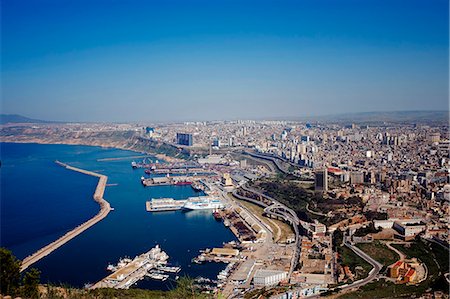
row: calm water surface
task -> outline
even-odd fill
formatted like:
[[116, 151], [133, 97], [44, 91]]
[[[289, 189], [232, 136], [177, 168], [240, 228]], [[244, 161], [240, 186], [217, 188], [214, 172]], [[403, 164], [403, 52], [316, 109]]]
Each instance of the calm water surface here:
[[[153, 197], [169, 197], [180, 199], [198, 195], [190, 186], [161, 186], [144, 188], [139, 182], [144, 170], [133, 170], [130, 166], [131, 159], [112, 161], [97, 161], [103, 158], [136, 156], [136, 152], [83, 146], [0, 143], [1, 157], [0, 179], [1, 183], [1, 225], [0, 246], [9, 248], [19, 258], [23, 258], [90, 218], [98, 212], [99, 208], [92, 198], [97, 182], [96, 178], [65, 169], [55, 164], [53, 160], [59, 160], [74, 166], [108, 175], [108, 184], [118, 184], [106, 188], [104, 197], [115, 209], [103, 220], [33, 265], [42, 271], [41, 278], [43, 282], [66, 283], [80, 287], [89, 282], [96, 282], [110, 273], [106, 269], [107, 263], [116, 263], [120, 257], [128, 256], [132, 257], [147, 251], [157, 243], [170, 255], [169, 263], [183, 267], [180, 275], [199, 276], [214, 278], [225, 265], [212, 263], [203, 265], [191, 264], [191, 259], [197, 255], [200, 249], [217, 246], [236, 238], [222, 223], [215, 221], [210, 212], [204, 211], [149, 213], [145, 211], [145, 202]], [[154, 289], [168, 289], [175, 283], [169, 280], [163, 283], [158, 281], [144, 280], [139, 283], [139, 287]]]

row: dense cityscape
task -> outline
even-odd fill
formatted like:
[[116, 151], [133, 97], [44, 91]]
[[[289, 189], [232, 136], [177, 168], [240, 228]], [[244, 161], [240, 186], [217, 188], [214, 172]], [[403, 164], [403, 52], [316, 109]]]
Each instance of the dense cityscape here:
[[0, 299], [369, 299], [450, 299], [450, 199], [449, 0], [188, 0], [75, 0], [0, 0]]
[[[188, 202], [195, 206], [199, 200], [207, 202], [215, 217], [233, 232], [239, 241], [225, 244], [220, 248], [204, 248], [193, 263], [217, 262], [229, 265], [213, 280], [196, 280], [195, 285], [202, 292], [230, 297], [255, 298], [260, 295], [276, 298], [311, 298], [322, 295], [349, 294], [357, 290], [369, 298], [374, 296], [373, 289], [382, 286], [388, 293], [395, 289], [400, 294], [436, 298], [445, 297], [449, 281], [448, 270], [449, 226], [448, 217], [450, 200], [448, 124], [438, 122], [398, 123], [394, 121], [377, 124], [283, 121], [215, 121], [144, 125], [140, 124], [99, 124], [9, 123], [2, 126], [1, 141], [98, 145], [104, 147], [115, 147], [156, 155], [160, 160], [133, 159], [131, 166], [137, 171], [142, 171], [142, 184], [156, 189], [160, 185], [189, 185], [204, 192], [207, 196], [179, 201], [155, 198], [147, 201], [146, 208], [149, 213], [186, 208]], [[131, 269], [127, 275], [106, 277], [104, 286], [115, 288], [128, 288], [140, 277]], [[161, 279], [156, 273], [152, 278]]]

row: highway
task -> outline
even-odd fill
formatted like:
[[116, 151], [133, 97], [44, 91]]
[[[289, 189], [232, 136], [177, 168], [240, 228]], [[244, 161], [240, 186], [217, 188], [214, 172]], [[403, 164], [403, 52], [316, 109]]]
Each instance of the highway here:
[[266, 155], [254, 153], [253, 152], [243, 151], [243, 153], [253, 157], [261, 159], [266, 160], [273, 162], [277, 169], [281, 172], [285, 174], [290, 174], [294, 175], [294, 174], [283, 168], [281, 164], [280, 165], [280, 161], [287, 163], [295, 167], [297, 167], [299, 166], [291, 162], [283, 160], [282, 158], [272, 155]]
[[289, 278], [297, 266], [300, 256], [301, 249], [300, 234], [298, 226], [302, 224], [298, 217], [296, 213], [291, 209], [282, 204], [273, 198], [262, 193], [256, 190], [243, 185], [242, 189], [248, 192], [258, 195], [262, 199], [266, 199], [263, 201], [261, 201], [245, 197], [240, 195], [234, 190], [233, 195], [240, 199], [252, 202], [263, 207], [266, 214], [274, 217], [283, 219], [287, 223], [293, 227], [295, 235], [295, 241], [294, 246], [295, 250], [291, 260], [289, 274]]
[[[295, 246], [296, 250], [291, 261], [291, 266], [289, 274], [290, 276], [297, 265], [300, 255], [301, 244], [299, 240], [299, 234], [298, 225], [301, 225], [307, 229], [309, 229], [305, 222], [301, 221], [293, 210], [280, 203], [275, 199], [260, 192], [244, 185], [242, 187], [245, 191], [254, 193], [266, 199], [264, 202], [257, 200], [241, 196], [237, 194], [240, 199], [246, 200], [264, 207], [265, 212], [270, 215], [281, 218], [293, 226], [295, 232], [296, 240]], [[356, 254], [369, 263], [373, 267], [366, 278], [356, 281], [349, 285], [337, 287], [331, 290], [338, 290], [342, 291], [360, 287], [369, 283], [375, 279], [379, 273], [383, 265], [375, 260], [355, 246], [348, 242], [343, 243]], [[319, 295], [314, 295], [307, 298], [319, 298]], [[236, 190], [233, 194], [236, 196]]]

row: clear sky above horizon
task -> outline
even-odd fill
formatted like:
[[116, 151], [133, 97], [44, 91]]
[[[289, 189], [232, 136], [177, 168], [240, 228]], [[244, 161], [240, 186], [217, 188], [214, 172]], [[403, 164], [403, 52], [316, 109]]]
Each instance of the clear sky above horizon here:
[[274, 118], [370, 111], [409, 110], [447, 110], [449, 91], [449, 0], [377, 0], [241, 1], [227, 0], [219, 1], [57, 0], [1, 0], [1, 112], [9, 114], [19, 114], [38, 119], [69, 121], [149, 121]]

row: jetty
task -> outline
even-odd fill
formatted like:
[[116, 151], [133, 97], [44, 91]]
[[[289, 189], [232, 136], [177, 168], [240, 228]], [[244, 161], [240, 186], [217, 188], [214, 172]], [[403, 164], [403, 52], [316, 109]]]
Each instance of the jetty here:
[[68, 232], [57, 240], [47, 245], [24, 259], [23, 259], [20, 271], [22, 272], [30, 266], [38, 261], [80, 234], [106, 217], [112, 209], [110, 205], [103, 197], [108, 177], [104, 175], [74, 167], [56, 160], [55, 163], [67, 169], [88, 175], [98, 177], [99, 179], [93, 198], [100, 206], [100, 211], [92, 218]]
[[114, 272], [88, 288], [92, 289], [104, 288], [127, 289], [138, 281], [147, 276], [153, 279], [165, 281], [169, 276], [168, 274], [164, 274], [164, 272], [175, 274], [179, 272], [182, 268], [178, 267], [168, 267], [167, 264], [169, 257], [166, 252], [162, 251], [158, 244], [156, 246], [147, 252], [135, 257], [133, 260], [129, 259], [121, 259], [117, 265], [110, 265], [106, 268]]

